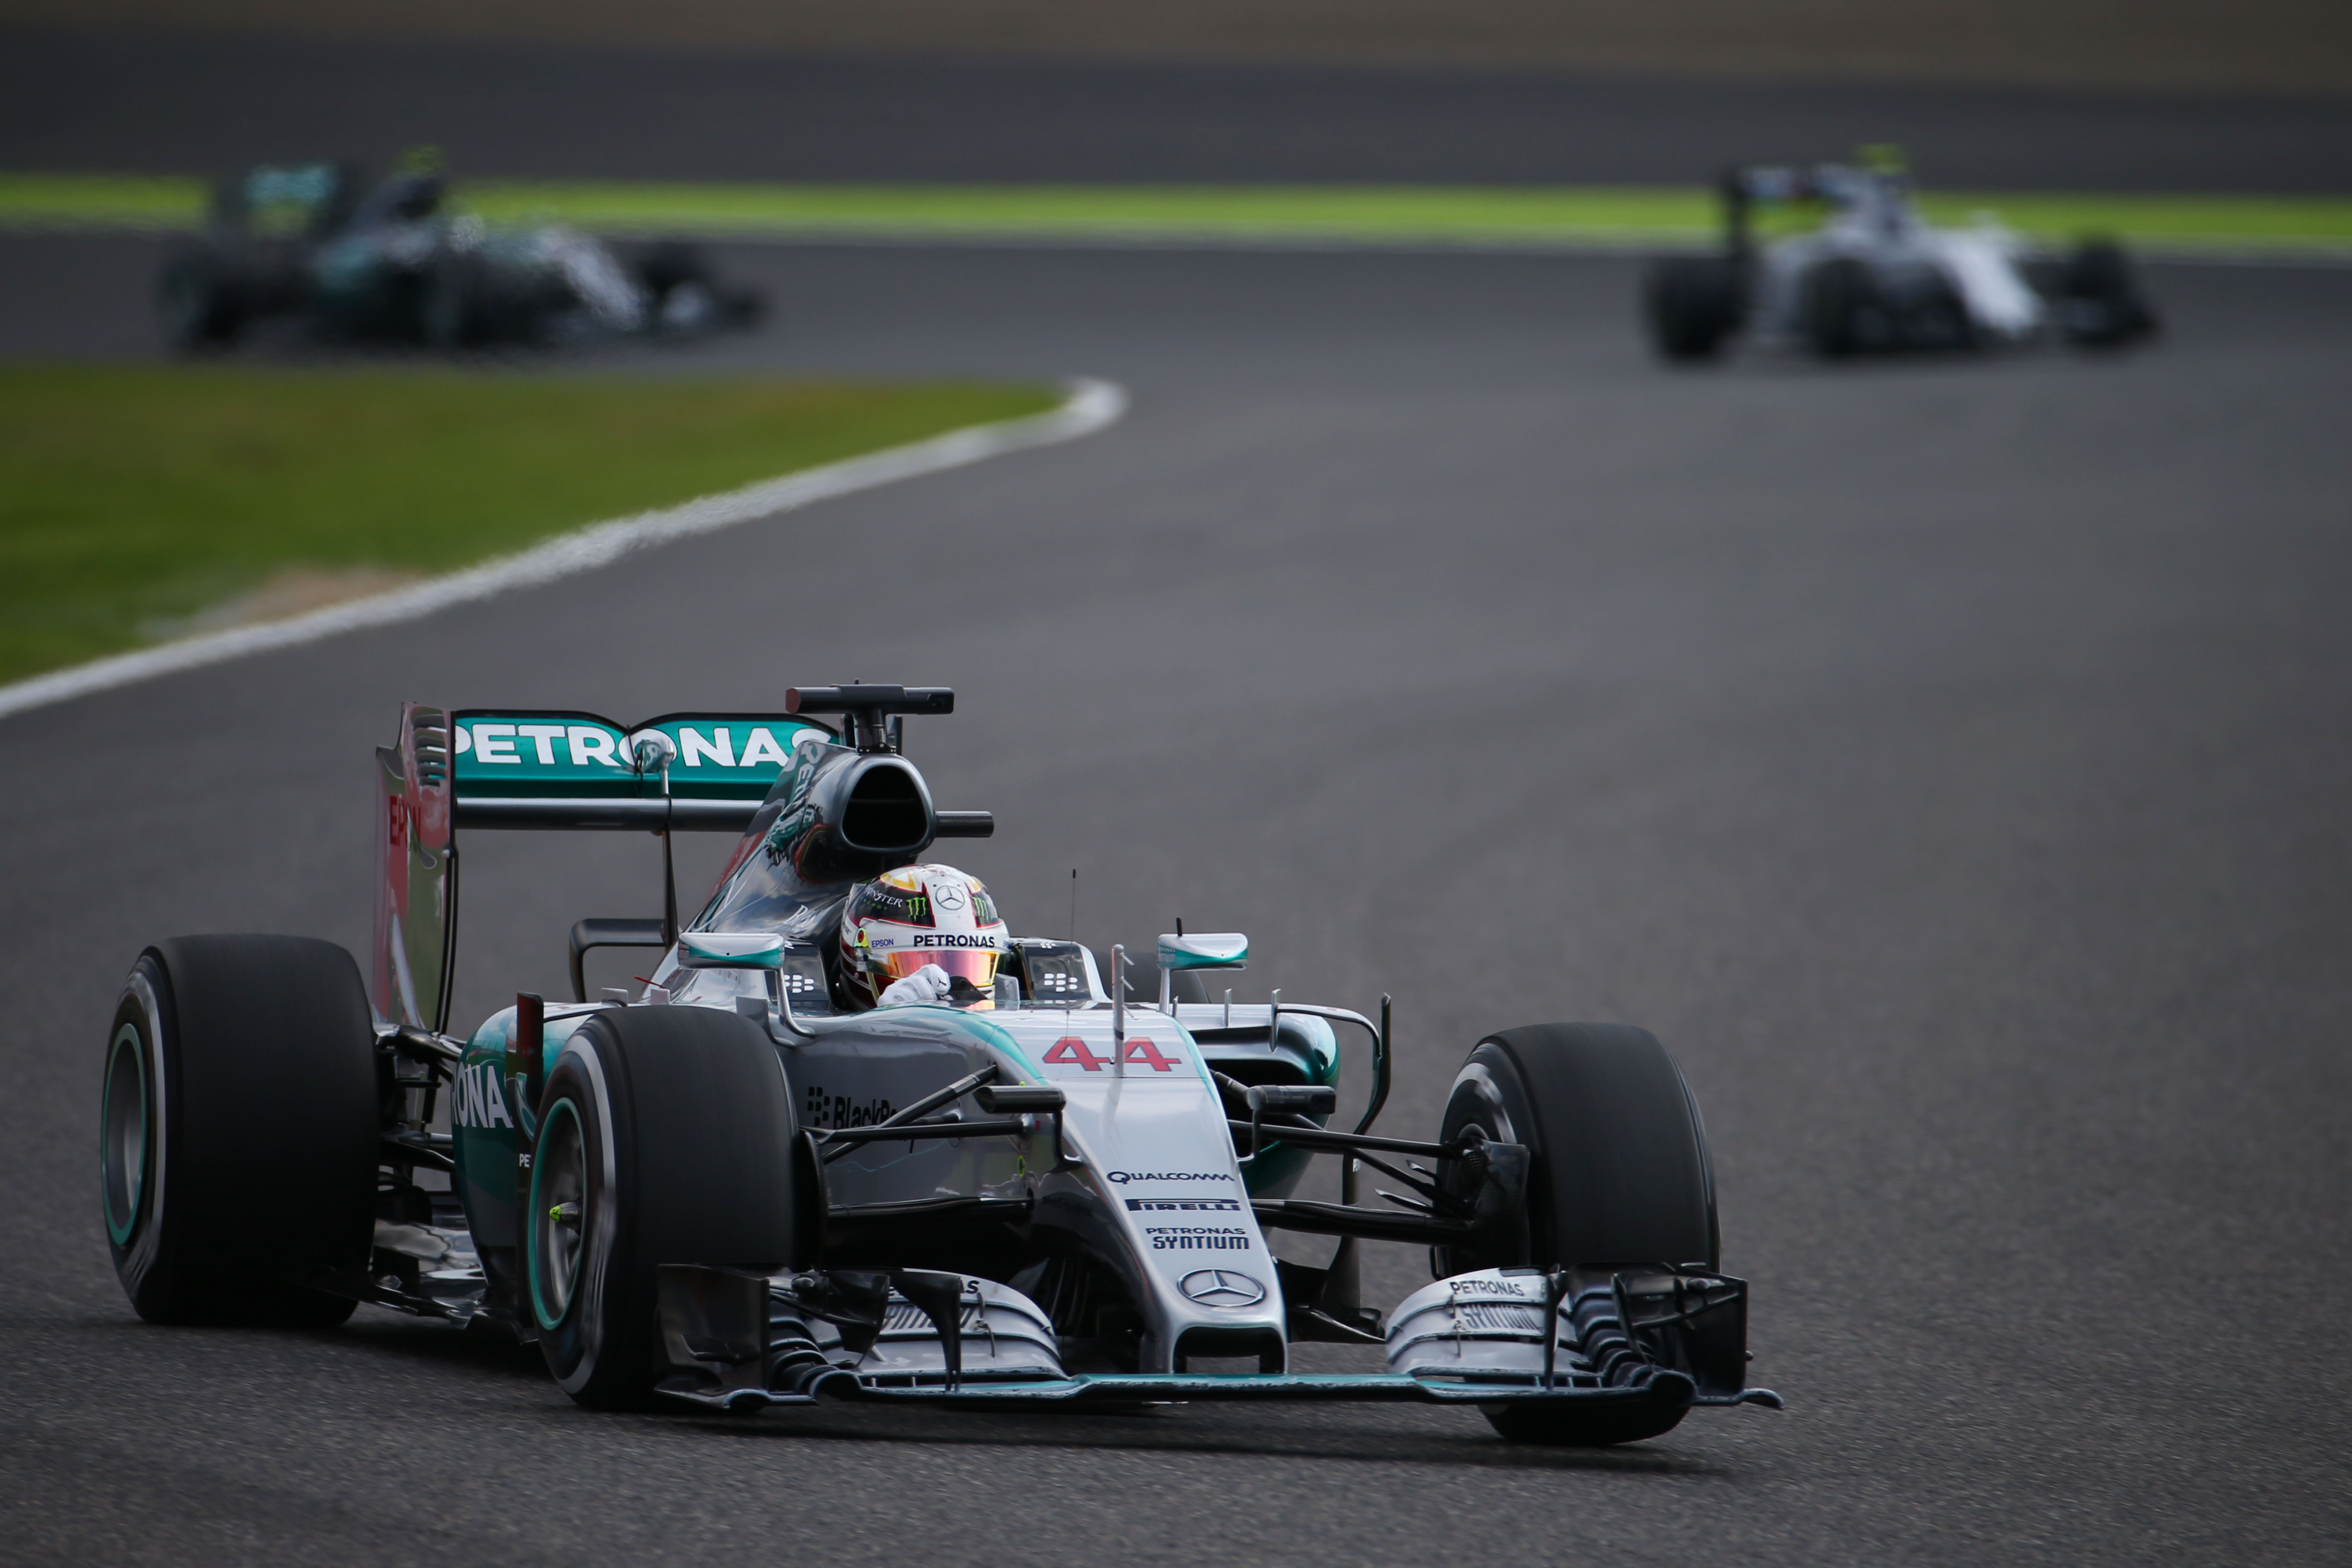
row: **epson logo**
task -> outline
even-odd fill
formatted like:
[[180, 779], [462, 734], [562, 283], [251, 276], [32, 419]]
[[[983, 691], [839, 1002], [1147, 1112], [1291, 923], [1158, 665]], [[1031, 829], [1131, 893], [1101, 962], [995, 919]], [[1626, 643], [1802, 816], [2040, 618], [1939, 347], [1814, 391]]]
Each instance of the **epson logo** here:
[[1172, 1172], [1140, 1173], [1112, 1171], [1106, 1173], [1112, 1184], [1122, 1184], [1137, 1182], [1233, 1182], [1232, 1174], [1214, 1173]]

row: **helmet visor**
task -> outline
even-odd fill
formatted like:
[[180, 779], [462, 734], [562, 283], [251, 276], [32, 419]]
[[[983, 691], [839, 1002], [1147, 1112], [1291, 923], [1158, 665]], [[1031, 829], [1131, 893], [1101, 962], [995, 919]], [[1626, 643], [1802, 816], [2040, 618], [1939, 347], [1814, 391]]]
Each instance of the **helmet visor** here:
[[900, 951], [874, 954], [869, 963], [882, 984], [910, 976], [928, 965], [936, 964], [951, 978], [961, 977], [983, 992], [992, 988], [1002, 954], [992, 949], [960, 948], [956, 949]]

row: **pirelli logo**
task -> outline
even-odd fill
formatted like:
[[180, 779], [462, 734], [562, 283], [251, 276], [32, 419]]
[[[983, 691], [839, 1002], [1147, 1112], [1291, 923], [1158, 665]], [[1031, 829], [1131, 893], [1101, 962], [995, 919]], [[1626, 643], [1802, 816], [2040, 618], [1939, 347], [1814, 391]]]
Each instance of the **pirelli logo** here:
[[1197, 1212], [1222, 1213], [1238, 1213], [1243, 1206], [1239, 1200], [1228, 1198], [1198, 1198], [1160, 1199], [1129, 1197], [1125, 1200], [1127, 1209], [1131, 1212], [1147, 1213]]

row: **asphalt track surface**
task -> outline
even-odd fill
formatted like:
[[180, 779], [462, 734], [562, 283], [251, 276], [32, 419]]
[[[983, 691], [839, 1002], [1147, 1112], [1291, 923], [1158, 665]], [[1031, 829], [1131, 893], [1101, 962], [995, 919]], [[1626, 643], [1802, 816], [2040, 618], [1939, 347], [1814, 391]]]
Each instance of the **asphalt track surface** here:
[[[648, 374], [696, 365], [1113, 376], [1134, 394], [1129, 419], [1090, 440], [856, 497], [445, 616], [0, 721], [0, 1561], [84, 1563], [1990, 1563], [2345, 1562], [2352, 1534], [2352, 1257], [2346, 1228], [2352, 916], [2351, 445], [2352, 271], [2159, 268], [2171, 337], [2144, 354], [1823, 368], [1754, 360], [1689, 374], [1649, 363], [1631, 329], [1629, 262], [1534, 258], [814, 248], [730, 251], [780, 302], [772, 329], [695, 356], [619, 355]], [[1753, 1371], [1790, 1408], [1699, 1413], [1664, 1438], [1606, 1453], [1508, 1447], [1473, 1414], [1398, 1407], [1202, 1406], [1093, 1416], [840, 1410], [739, 1420], [584, 1414], [513, 1348], [371, 1310], [328, 1334], [154, 1329], [132, 1318], [108, 1267], [90, 1160], [102, 1025], [140, 945], [174, 931], [257, 929], [367, 942], [371, 746], [388, 741], [400, 700], [587, 707], [627, 719], [684, 705], [760, 709], [792, 683], [856, 679], [954, 684], [960, 713], [910, 724], [910, 748], [947, 806], [993, 808], [1000, 837], [956, 849], [1024, 929], [1078, 932], [1140, 943], [1179, 917], [1253, 936], [1245, 994], [1396, 1005], [1402, 1047], [1391, 1130], [1427, 1130], [1457, 1062], [1485, 1029], [1558, 1017], [1643, 1022], [1680, 1057], [1706, 1111], [1720, 1180], [1727, 1268], [1754, 1280]], [[473, 1018], [522, 988], [560, 992], [568, 922], [656, 907], [648, 842], [478, 835], [469, 842], [458, 1013]], [[154, 254], [130, 242], [51, 238], [0, 246], [0, 354], [147, 348], [121, 321]], [[1369, 1294], [1391, 1301], [1423, 1277], [1416, 1256], [1375, 1247]]]
[[812, 57], [684, 50], [659, 54], [578, 47], [0, 30], [0, 169], [216, 174], [253, 163], [355, 156], [383, 162], [418, 143], [443, 147], [460, 174], [531, 177], [828, 181], [1567, 183], [1696, 184], [1731, 163], [1841, 157], [1864, 142], [1902, 143], [1930, 186], [1959, 190], [2341, 193], [2352, 187], [2352, 99], [1650, 78], [1538, 71]]

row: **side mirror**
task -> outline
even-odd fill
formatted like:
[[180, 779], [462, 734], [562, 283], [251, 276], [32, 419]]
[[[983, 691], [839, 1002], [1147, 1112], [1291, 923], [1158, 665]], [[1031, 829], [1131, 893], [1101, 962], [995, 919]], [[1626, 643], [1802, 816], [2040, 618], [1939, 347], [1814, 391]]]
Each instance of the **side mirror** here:
[[1203, 969], [1245, 969], [1248, 954], [1248, 939], [1244, 933], [1200, 933], [1196, 934], [1161, 934], [1158, 939], [1158, 966], [1164, 971]]
[[680, 963], [687, 968], [739, 968], [773, 971], [782, 968], [788, 946], [782, 936], [765, 933], [683, 932], [678, 940]]

